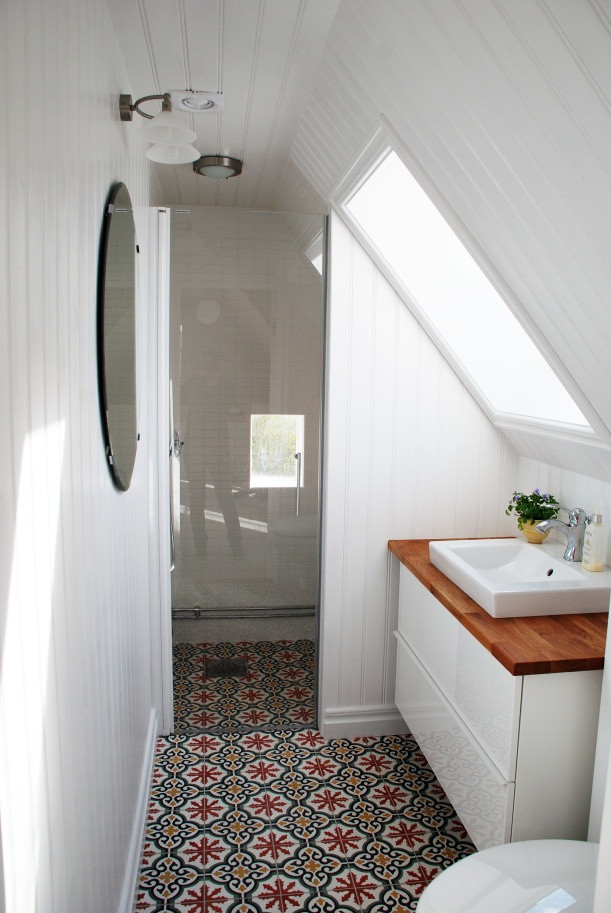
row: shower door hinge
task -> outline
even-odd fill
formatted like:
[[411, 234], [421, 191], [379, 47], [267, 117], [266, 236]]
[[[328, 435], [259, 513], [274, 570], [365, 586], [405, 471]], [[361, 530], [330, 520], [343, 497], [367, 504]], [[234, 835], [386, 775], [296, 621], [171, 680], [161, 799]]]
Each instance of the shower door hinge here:
[[180, 457], [182, 453], [182, 449], [184, 445], [184, 441], [180, 440], [180, 432], [176, 427], [173, 434], [173, 441], [171, 451], [176, 457]]

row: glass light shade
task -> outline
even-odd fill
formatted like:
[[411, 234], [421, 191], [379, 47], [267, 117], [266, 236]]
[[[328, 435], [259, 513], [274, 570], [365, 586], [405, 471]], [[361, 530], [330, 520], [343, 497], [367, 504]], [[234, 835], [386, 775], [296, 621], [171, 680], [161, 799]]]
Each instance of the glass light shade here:
[[193, 166], [195, 172], [201, 175], [216, 179], [226, 179], [242, 173], [242, 161], [225, 155], [203, 155]]
[[201, 169], [200, 173], [206, 176], [217, 179], [225, 179], [231, 176], [235, 173], [234, 169], [220, 165], [208, 165], [210, 166], [205, 166]]
[[139, 129], [139, 135], [146, 141], [152, 143], [179, 145], [191, 143], [197, 138], [196, 134], [170, 111], [164, 111], [153, 117], [151, 121]]
[[181, 164], [193, 162], [200, 157], [199, 151], [193, 146], [185, 143], [172, 145], [162, 144], [154, 145], [149, 148], [146, 153], [146, 157], [152, 161], [165, 164]]

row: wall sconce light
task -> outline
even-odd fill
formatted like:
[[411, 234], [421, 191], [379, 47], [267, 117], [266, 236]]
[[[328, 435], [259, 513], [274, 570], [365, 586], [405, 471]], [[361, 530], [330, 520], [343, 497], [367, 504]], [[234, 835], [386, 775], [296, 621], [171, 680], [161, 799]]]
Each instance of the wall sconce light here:
[[[193, 162], [200, 158], [200, 153], [192, 144], [197, 138], [196, 134], [176, 116], [172, 109], [187, 111], [193, 113], [207, 113], [220, 111], [223, 106], [223, 97], [216, 93], [174, 90], [167, 93], [144, 96], [133, 102], [131, 95], [121, 94], [119, 103], [120, 117], [122, 121], [132, 121], [134, 111], [152, 122], [138, 129], [140, 136], [152, 145], [145, 154], [152, 161], [167, 164], [180, 164]], [[162, 111], [154, 116], [140, 109], [140, 105], [150, 100], [162, 100]]]
[[193, 169], [197, 174], [217, 179], [225, 179], [239, 175], [242, 171], [242, 161], [228, 156], [216, 155], [203, 155], [193, 162]]

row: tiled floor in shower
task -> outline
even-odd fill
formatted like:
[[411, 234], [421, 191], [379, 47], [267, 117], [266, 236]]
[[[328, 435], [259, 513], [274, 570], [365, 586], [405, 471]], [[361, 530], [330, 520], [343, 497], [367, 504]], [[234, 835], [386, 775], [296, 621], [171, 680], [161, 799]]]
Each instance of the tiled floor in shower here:
[[315, 725], [315, 642], [310, 639], [294, 640], [265, 640], [232, 642], [175, 643], [173, 648], [174, 662], [174, 711], [176, 732], [192, 732], [196, 730], [218, 733], [237, 731], [305, 728]]
[[[228, 627], [210, 626], [221, 642], [175, 643], [176, 732], [158, 740], [136, 906], [137, 913], [413, 913], [426, 885], [440, 872], [475, 849], [414, 739], [408, 734], [366, 738], [325, 740], [312, 723], [314, 708], [314, 639], [310, 636], [276, 642], [270, 635], [275, 631], [286, 634], [282, 619], [272, 619], [265, 638], [237, 643], [221, 639], [247, 629], [236, 619]], [[223, 663], [236, 661], [238, 674], [223, 675]], [[202, 630], [192, 626], [191, 638], [196, 641]], [[300, 633], [312, 633], [305, 621]]]

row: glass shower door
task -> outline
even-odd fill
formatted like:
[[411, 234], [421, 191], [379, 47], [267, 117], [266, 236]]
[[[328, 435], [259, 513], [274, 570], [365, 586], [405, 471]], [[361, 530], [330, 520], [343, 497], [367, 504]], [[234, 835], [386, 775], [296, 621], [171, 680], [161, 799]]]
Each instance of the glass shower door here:
[[203, 208], [172, 213], [170, 373], [172, 392], [174, 482], [172, 487], [175, 554], [172, 600], [174, 615], [313, 613], [318, 602], [319, 479], [323, 358], [323, 280], [314, 254], [322, 247], [323, 218], [316, 216]]

